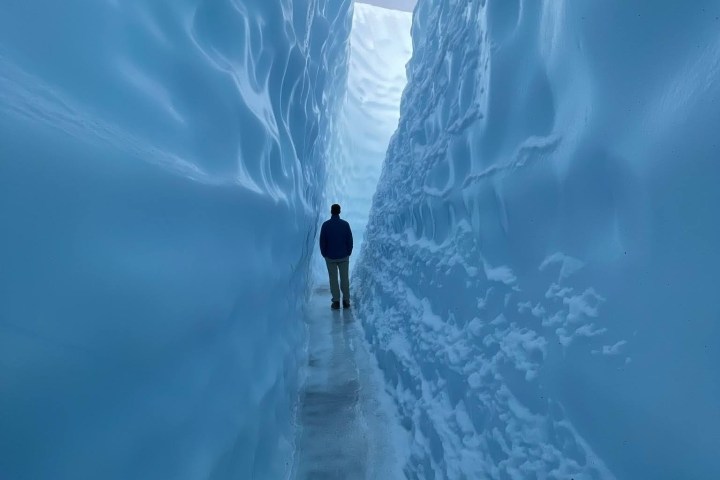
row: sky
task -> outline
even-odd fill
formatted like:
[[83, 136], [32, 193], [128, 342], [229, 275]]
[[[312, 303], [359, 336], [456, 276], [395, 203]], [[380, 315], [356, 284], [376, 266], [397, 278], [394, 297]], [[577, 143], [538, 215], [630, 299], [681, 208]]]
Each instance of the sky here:
[[408, 11], [412, 11], [414, 8], [417, 0], [356, 0], [360, 3], [365, 3], [382, 7], [389, 9]]

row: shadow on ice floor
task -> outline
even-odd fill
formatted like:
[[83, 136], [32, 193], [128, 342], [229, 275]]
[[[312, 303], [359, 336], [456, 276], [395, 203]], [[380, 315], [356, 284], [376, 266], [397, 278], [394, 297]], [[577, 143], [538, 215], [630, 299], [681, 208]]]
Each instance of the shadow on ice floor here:
[[306, 314], [308, 333], [308, 360], [305, 383], [301, 392], [298, 416], [298, 429], [297, 452], [294, 470], [296, 479], [386, 479], [403, 478], [401, 444], [402, 433], [393, 414], [390, 402], [383, 389], [383, 382], [369, 351], [359, 322], [355, 319], [352, 309], [331, 311], [329, 289], [325, 287], [317, 289], [309, 302]]

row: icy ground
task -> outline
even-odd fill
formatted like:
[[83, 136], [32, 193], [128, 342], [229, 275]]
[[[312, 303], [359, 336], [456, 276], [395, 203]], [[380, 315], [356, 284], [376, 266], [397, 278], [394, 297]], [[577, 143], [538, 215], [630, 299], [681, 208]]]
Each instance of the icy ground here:
[[329, 307], [329, 291], [326, 287], [315, 290], [308, 305], [305, 318], [308, 330], [308, 361], [305, 373], [306, 378], [300, 397], [300, 407], [297, 418], [299, 433], [296, 457], [295, 475], [297, 479], [339, 479], [354, 480], [377, 479], [398, 479], [403, 477], [402, 468], [406, 453], [402, 450], [407, 441], [397, 422], [397, 415], [389, 398], [384, 390], [384, 384], [375, 359], [370, 353], [360, 325], [351, 309], [332, 311]]

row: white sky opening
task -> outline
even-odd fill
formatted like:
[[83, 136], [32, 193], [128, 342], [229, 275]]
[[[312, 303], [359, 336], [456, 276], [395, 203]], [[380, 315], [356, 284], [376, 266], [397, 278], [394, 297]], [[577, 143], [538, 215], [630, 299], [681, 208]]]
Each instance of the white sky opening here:
[[[321, 215], [323, 222], [329, 215], [329, 204], [338, 203], [342, 206], [341, 217], [350, 222], [354, 234], [355, 244], [350, 268], [359, 257], [373, 197], [385, 158], [389, 140], [397, 128], [400, 111], [400, 100], [407, 81], [405, 67], [412, 54], [411, 32], [413, 0], [372, 0], [374, 4], [355, 2], [353, 20], [351, 31], [347, 95], [340, 114], [336, 153], [329, 161], [326, 194], [328, 213]], [[327, 274], [321, 274], [322, 283], [327, 282]], [[383, 8], [379, 4], [396, 8]], [[319, 272], [326, 271], [323, 264]]]

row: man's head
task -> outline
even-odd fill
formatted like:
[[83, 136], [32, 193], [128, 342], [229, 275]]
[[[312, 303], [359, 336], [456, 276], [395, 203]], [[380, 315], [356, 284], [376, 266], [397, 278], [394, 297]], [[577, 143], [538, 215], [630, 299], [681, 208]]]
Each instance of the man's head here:
[[341, 208], [339, 204], [333, 204], [331, 207], [331, 214], [334, 215], [339, 215], [341, 211]]

